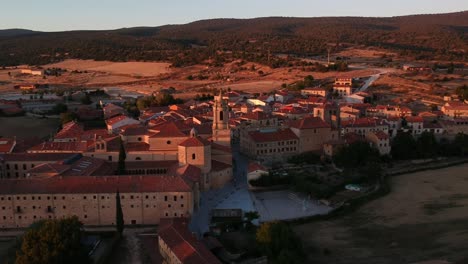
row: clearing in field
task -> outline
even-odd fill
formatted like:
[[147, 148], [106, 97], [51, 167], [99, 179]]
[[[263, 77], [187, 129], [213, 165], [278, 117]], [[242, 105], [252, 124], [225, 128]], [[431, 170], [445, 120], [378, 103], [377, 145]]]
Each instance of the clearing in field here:
[[467, 256], [466, 249], [468, 234], [468, 164], [459, 166], [398, 176], [390, 179], [392, 192], [388, 195], [365, 205], [354, 212], [340, 219], [304, 224], [295, 227], [295, 231], [302, 237], [310, 259], [314, 263], [335, 263], [339, 264], [348, 263], [373, 264], [410, 263], [436, 259], [451, 261], [459, 261]]

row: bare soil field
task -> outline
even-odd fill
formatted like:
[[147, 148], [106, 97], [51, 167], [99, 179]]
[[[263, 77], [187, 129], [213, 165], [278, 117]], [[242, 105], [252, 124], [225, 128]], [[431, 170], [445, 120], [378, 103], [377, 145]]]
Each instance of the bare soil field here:
[[71, 70], [105, 72], [113, 74], [119, 74], [137, 76], [155, 76], [171, 72], [170, 63], [158, 62], [116, 62], [104, 61], [84, 60], [70, 59], [58, 63], [45, 65], [44, 64], [43, 68], [49, 68], [54, 67], [63, 68]]
[[56, 133], [61, 120], [48, 118], [42, 119], [31, 117], [23, 116], [21, 117], [0, 117], [0, 136], [7, 137], [16, 137], [20, 139], [24, 139], [28, 138], [35, 137], [43, 138], [51, 135]]
[[383, 50], [379, 50], [368, 48], [350, 48], [352, 49], [347, 49], [338, 53], [337, 53], [333, 55], [351, 57], [372, 58], [380, 58], [384, 55], [391, 56], [397, 56], [397, 54], [396, 53]]
[[466, 191], [468, 187], [468, 163], [459, 166], [398, 176], [390, 179], [392, 191], [386, 196], [371, 202], [363, 206], [356, 211], [342, 218], [328, 221], [316, 222], [296, 226], [295, 231], [302, 236], [310, 259], [314, 263], [335, 263], [339, 264], [350, 263], [371, 264], [410, 263], [436, 259], [445, 260], [453, 262], [462, 260], [467, 255], [466, 250], [468, 235], [468, 195]]

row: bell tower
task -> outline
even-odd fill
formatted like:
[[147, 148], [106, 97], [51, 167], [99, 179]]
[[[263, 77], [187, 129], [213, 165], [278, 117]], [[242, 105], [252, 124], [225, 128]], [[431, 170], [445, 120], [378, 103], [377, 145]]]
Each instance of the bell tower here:
[[227, 103], [227, 100], [223, 100], [222, 91], [220, 91], [219, 96], [214, 96], [213, 117], [212, 135], [213, 142], [223, 145], [227, 146], [231, 146], [231, 132], [229, 126], [229, 111]]

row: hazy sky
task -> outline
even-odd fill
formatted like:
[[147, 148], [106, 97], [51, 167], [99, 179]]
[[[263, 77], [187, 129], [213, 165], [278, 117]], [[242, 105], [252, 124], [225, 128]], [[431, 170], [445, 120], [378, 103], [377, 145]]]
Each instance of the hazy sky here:
[[468, 10], [468, 0], [462, 0], [171, 0], [165, 1], [157, 0], [18, 0], [2, 0], [0, 4], [0, 29], [13, 28], [22, 28], [46, 31], [54, 31], [78, 29], [110, 29], [139, 26], [155, 26], [167, 24], [180, 24], [208, 18], [246, 18], [270, 16], [297, 16], [304, 17], [327, 16], [394, 16], [427, 13], [442, 13]]

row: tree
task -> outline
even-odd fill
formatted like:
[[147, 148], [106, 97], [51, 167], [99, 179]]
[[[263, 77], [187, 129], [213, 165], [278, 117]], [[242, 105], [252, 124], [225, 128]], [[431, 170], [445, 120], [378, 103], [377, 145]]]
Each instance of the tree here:
[[334, 158], [334, 162], [339, 166], [346, 168], [355, 168], [360, 167], [365, 165], [371, 161], [376, 161], [380, 155], [378, 150], [370, 146], [369, 143], [362, 141], [358, 141], [342, 148], [338, 151]]
[[462, 86], [457, 87], [456, 92], [458, 96], [459, 96], [461, 100], [468, 100], [468, 85], [465, 84]]
[[391, 154], [394, 159], [404, 160], [416, 158], [417, 156], [417, 144], [411, 133], [407, 132], [399, 132], [393, 140], [392, 143]]
[[118, 163], [118, 167], [117, 174], [120, 175], [124, 175], [126, 172], [125, 159], [126, 161], [126, 153], [123, 141], [124, 140], [120, 139], [120, 145]]
[[468, 135], [463, 133], [458, 133], [455, 138], [453, 143], [456, 147], [458, 150], [459, 155], [463, 156], [467, 154], [468, 152]]
[[304, 263], [305, 255], [301, 241], [294, 232], [289, 225], [279, 222], [275, 223], [265, 223], [261, 225], [256, 234], [256, 240], [264, 254], [268, 255], [268, 263]]
[[418, 150], [418, 157], [423, 158], [432, 158], [436, 156], [438, 151], [438, 144], [433, 133], [425, 131], [420, 136], [417, 140]]
[[60, 116], [62, 124], [65, 124], [72, 121], [77, 119], [77, 115], [75, 113], [71, 112], [67, 112], [60, 114]]
[[117, 191], [116, 196], [116, 226], [117, 232], [121, 235], [122, 235], [124, 227], [124, 221], [123, 214], [120, 197], [119, 191]]
[[62, 103], [57, 103], [52, 110], [53, 113], [59, 114], [67, 112], [68, 108], [67, 105], [66, 105]]
[[80, 243], [83, 235], [82, 228], [82, 224], [75, 215], [68, 218], [49, 220], [45, 220], [37, 222], [28, 229], [22, 238], [21, 247], [17, 251], [16, 264], [28, 264], [69, 263], [73, 264], [90, 263], [87, 247]]
[[92, 103], [92, 101], [89, 94], [87, 93], [85, 93], [85, 98], [84, 96], [81, 100], [81, 103], [85, 105], [88, 105]]
[[455, 69], [455, 67], [453, 63], [454, 62], [450, 63], [448, 68], [447, 71], [448, 74], [453, 74]]

